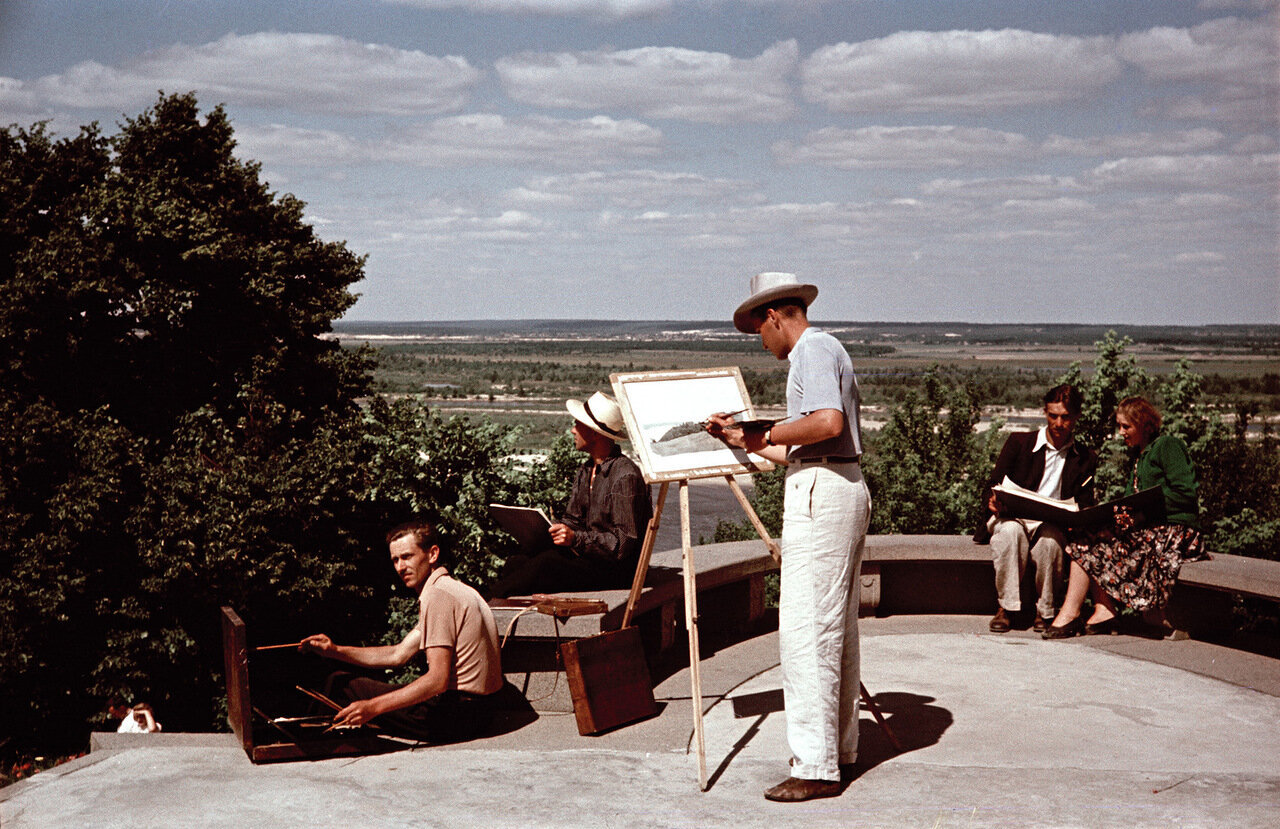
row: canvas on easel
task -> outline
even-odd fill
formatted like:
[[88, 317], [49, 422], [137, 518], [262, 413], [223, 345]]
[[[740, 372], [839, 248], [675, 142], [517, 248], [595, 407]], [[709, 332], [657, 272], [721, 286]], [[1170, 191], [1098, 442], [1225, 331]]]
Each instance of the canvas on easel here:
[[612, 386], [622, 411], [639, 464], [647, 482], [664, 482], [768, 471], [774, 466], [766, 459], [729, 447], [706, 431], [707, 419], [718, 413], [733, 413], [738, 420], [755, 420], [755, 413], [738, 367], [724, 367], [693, 370], [636, 372], [611, 375]]

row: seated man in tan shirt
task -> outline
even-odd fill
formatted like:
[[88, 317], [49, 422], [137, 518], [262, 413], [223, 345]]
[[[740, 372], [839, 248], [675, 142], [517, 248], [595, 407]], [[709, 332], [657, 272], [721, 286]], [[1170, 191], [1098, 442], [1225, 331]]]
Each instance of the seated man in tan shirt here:
[[357, 726], [373, 721], [387, 732], [435, 742], [449, 742], [473, 738], [487, 726], [492, 712], [491, 698], [504, 685], [495, 620], [487, 604], [473, 588], [453, 579], [439, 563], [440, 549], [434, 526], [422, 520], [399, 525], [386, 535], [392, 563], [404, 584], [419, 594], [419, 622], [399, 644], [367, 647], [337, 645], [324, 633], [304, 638], [299, 649], [365, 668], [403, 667], [420, 651], [425, 651], [428, 672], [407, 684], [396, 685], [345, 671], [332, 674], [326, 684], [326, 694], [339, 703], [349, 703], [333, 717], [337, 726]]

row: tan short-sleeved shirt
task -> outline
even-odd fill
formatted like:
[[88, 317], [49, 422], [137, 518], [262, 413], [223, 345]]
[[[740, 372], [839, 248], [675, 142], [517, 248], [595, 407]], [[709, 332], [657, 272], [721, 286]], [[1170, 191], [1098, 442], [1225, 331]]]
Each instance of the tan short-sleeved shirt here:
[[501, 669], [496, 623], [489, 607], [476, 590], [452, 578], [446, 568], [434, 568], [419, 598], [420, 610], [418, 629], [423, 633], [422, 648], [447, 647], [453, 650], [454, 670], [448, 688], [476, 694], [490, 694], [500, 689], [504, 681]]

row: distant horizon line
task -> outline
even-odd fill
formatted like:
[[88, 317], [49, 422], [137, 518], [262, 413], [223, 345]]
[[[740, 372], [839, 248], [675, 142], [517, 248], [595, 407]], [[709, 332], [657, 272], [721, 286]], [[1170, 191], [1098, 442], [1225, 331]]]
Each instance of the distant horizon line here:
[[[827, 319], [811, 318], [811, 323], [871, 326], [917, 326], [1030, 327], [1120, 328], [1130, 329], [1153, 328], [1280, 328], [1280, 321], [1272, 322], [1133, 323], [1129, 322], [980, 322], [953, 320], [924, 321]], [[579, 323], [598, 324], [646, 324], [718, 326], [733, 327], [732, 319], [691, 320], [687, 319], [636, 319], [589, 317], [497, 317], [493, 318], [447, 319], [384, 319], [334, 320], [333, 325], [447, 325], [556, 323], [561, 324]]]

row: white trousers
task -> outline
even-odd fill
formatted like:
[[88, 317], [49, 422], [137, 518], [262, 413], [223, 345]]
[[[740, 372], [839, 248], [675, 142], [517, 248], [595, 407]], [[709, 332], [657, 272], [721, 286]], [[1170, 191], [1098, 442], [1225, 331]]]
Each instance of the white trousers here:
[[839, 780], [839, 764], [856, 762], [858, 733], [859, 667], [858, 615], [859, 603], [859, 574], [870, 515], [870, 496], [858, 464], [790, 464], [785, 484], [779, 619], [780, 656], [789, 746], [793, 755], [791, 775], [803, 779]]
[[1063, 532], [1051, 523], [1030, 522], [1037, 528], [1030, 533], [1023, 521], [1014, 519], [994, 522], [990, 544], [995, 574], [995, 581], [999, 604], [1005, 611], [1021, 611], [1021, 584], [1029, 559], [1035, 563], [1036, 610], [1043, 619], [1052, 619], [1055, 614], [1056, 597], [1062, 595], [1066, 572], [1064, 553], [1066, 542]]

